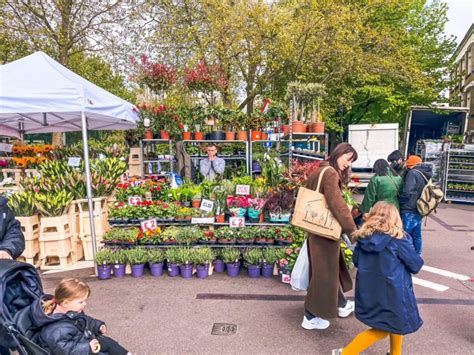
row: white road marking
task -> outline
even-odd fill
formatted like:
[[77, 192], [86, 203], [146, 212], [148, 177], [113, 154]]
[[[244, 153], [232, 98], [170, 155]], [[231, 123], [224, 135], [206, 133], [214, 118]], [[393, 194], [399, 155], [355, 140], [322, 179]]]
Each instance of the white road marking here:
[[439, 284], [425, 280], [414, 277], [412, 277], [413, 284], [419, 285], [425, 287], [433, 289], [437, 291], [443, 292], [449, 289], [449, 287]]
[[452, 278], [463, 281], [467, 281], [471, 278], [468, 276], [463, 275], [454, 273], [444, 270], [424, 265], [422, 268], [422, 270], [440, 275]]

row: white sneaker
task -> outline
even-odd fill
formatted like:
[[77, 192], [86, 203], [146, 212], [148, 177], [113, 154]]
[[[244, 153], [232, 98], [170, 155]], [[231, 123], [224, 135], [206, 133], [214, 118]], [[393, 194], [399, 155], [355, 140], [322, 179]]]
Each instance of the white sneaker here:
[[322, 330], [327, 328], [330, 326], [330, 322], [327, 320], [317, 317], [315, 317], [310, 320], [309, 321], [305, 315], [302, 324], [303, 329], [312, 330], [317, 329]]
[[348, 300], [345, 306], [346, 307], [338, 308], [338, 316], [342, 318], [345, 318], [349, 316], [355, 309], [355, 305], [354, 301], [350, 301]]
[[332, 353], [331, 355], [340, 355], [342, 354], [342, 350], [344, 349], [334, 349], [333, 348]]

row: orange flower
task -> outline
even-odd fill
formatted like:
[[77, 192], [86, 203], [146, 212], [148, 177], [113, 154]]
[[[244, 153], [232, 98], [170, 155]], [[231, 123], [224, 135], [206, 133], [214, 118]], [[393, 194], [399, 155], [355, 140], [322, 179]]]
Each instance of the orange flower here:
[[42, 146], [44, 152], [48, 152], [52, 150], [53, 150], [53, 146], [52, 145], [48, 145], [46, 144]]

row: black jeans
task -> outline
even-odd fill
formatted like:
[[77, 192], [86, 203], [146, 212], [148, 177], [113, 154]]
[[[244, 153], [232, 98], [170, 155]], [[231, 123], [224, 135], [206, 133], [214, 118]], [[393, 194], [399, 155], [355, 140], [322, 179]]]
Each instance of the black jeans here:
[[[338, 297], [338, 308], [346, 307], [347, 301], [344, 295], [340, 289], [339, 288]], [[305, 315], [308, 320], [310, 320], [316, 317], [316, 316], [311, 313], [307, 310], [305, 310]]]
[[103, 353], [114, 355], [125, 355], [129, 352], [124, 348], [116, 341], [111, 338], [104, 336], [100, 336], [97, 340], [99, 341], [100, 345], [100, 352]]

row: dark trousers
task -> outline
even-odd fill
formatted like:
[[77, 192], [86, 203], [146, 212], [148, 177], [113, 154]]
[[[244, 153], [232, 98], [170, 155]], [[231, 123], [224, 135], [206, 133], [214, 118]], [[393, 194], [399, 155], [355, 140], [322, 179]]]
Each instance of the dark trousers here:
[[125, 355], [129, 352], [124, 348], [116, 341], [111, 338], [104, 336], [100, 336], [97, 340], [99, 341], [100, 345], [100, 352], [103, 353], [114, 355]]
[[[338, 308], [346, 307], [347, 301], [344, 295], [340, 289], [339, 288], [338, 299]], [[305, 315], [308, 320], [315, 318], [315, 315], [314, 315], [307, 310], [305, 310]]]

